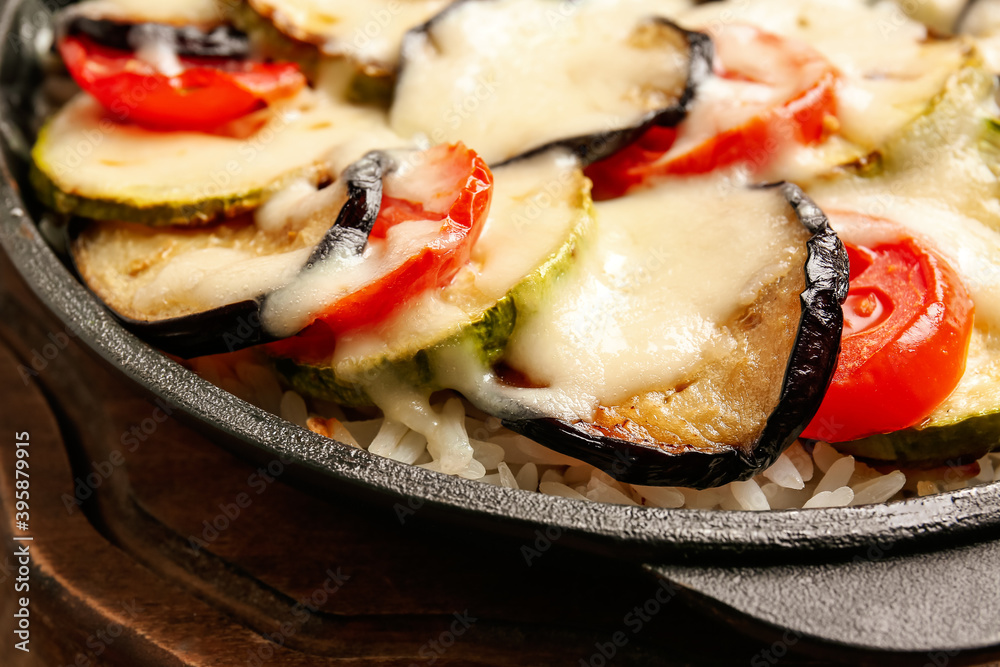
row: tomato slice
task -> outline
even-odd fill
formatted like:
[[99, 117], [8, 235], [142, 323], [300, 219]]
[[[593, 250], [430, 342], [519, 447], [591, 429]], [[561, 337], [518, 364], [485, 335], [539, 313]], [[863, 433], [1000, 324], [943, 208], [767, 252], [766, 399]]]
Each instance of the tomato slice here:
[[845, 241], [850, 261], [850, 290], [843, 308], [845, 322], [838, 364], [830, 387], [817, 414], [802, 435], [807, 438], [842, 442], [919, 425], [954, 390], [964, 373], [967, 351], [973, 327], [974, 305], [960, 276], [941, 255], [894, 223], [856, 213], [828, 212], [832, 225]]
[[676, 128], [652, 127], [637, 142], [609, 157], [590, 166], [585, 173], [594, 181], [594, 199], [608, 199], [620, 196], [658, 177], [702, 174], [743, 162], [755, 171], [763, 170], [787, 145], [814, 145], [824, 139], [836, 114], [835, 88], [838, 76], [831, 63], [807, 45], [745, 25], [730, 25], [712, 35], [716, 51], [715, 76], [702, 83], [698, 90], [696, 101], [687, 118]]
[[302, 362], [321, 360], [333, 351], [337, 336], [344, 332], [383, 321], [424, 292], [447, 285], [461, 268], [469, 262], [472, 249], [483, 228], [491, 203], [493, 178], [486, 163], [478, 154], [461, 144], [436, 146], [423, 153], [418, 165], [401, 170], [401, 175], [386, 177], [380, 211], [369, 238], [369, 244], [385, 244], [383, 255], [393, 256], [393, 243], [403, 244], [396, 239], [392, 231], [407, 223], [437, 222], [435, 236], [373, 280], [330, 306], [296, 336], [269, 344], [269, 351], [277, 355], [292, 357]]
[[306, 79], [294, 63], [260, 63], [228, 59], [179, 57], [181, 71], [168, 75], [130, 52], [103, 46], [84, 36], [71, 36], [60, 40], [59, 51], [73, 79], [119, 119], [161, 130], [208, 130], [262, 108], [279, 99], [293, 95], [305, 85]]

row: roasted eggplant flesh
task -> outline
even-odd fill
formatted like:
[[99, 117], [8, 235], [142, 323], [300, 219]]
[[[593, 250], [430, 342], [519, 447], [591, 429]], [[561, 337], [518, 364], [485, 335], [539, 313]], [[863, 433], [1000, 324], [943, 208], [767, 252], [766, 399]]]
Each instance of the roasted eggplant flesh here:
[[[405, 38], [401, 68], [389, 119], [394, 130], [404, 137], [425, 136], [433, 142], [461, 140], [476, 148], [491, 165], [559, 145], [571, 149], [585, 164], [611, 154], [630, 143], [651, 125], [676, 126], [684, 117], [698, 82], [711, 72], [712, 50], [708, 36], [684, 30], [667, 20], [621, 6], [608, 7], [598, 2], [557, 3], [552, 0], [476, 0], [456, 3]], [[563, 12], [558, 21], [551, 20], [553, 11]]]
[[[602, 400], [592, 416], [585, 419], [552, 418], [508, 419], [506, 425], [557, 450], [598, 466], [620, 481], [640, 484], [707, 487], [751, 477], [769, 466], [800, 433], [818, 407], [835, 366], [843, 319], [841, 304], [847, 293], [848, 267], [846, 252], [820, 211], [797, 187], [788, 184], [756, 191], [756, 196], [782, 199], [788, 226], [782, 229], [783, 244], [768, 246], [775, 254], [770, 272], [753, 274], [756, 281], [768, 276], [753, 292], [752, 300], [737, 306], [719, 324], [725, 342], [708, 344], [665, 385], [653, 386], [617, 400]], [[665, 225], [690, 224], [691, 253], [697, 252], [699, 234], [710, 239], [706, 224], [725, 226], [731, 235], [742, 227], [735, 216], [750, 214], [745, 204], [715, 212], [705, 220], [691, 220], [689, 216], [670, 217], [669, 196], [658, 202], [650, 196]], [[742, 262], [738, 246], [720, 247], [705, 271], [731, 272]], [[681, 319], [663, 322], [663, 340], [696, 340], [696, 329], [671, 331]], [[659, 267], [658, 281], [685, 280], [673, 273], [691, 265]], [[517, 331], [509, 363], [530, 378], [532, 373], [519, 364]], [[614, 225], [614, 208], [598, 206], [599, 222]], [[525, 345], [536, 344], [530, 323], [521, 334]], [[627, 355], [613, 354], [609, 359], [616, 365], [628, 367]], [[662, 374], [668, 362], [665, 358], [650, 377]], [[741, 240], [749, 237], [750, 224], [744, 222]], [[618, 370], [604, 368], [610, 378]], [[577, 331], [568, 331], [569, 337], [582, 335]], [[733, 299], [729, 303], [739, 304], [747, 299]], [[712, 281], [705, 272], [699, 279]]]
[[285, 209], [290, 215], [273, 229], [257, 223], [248, 216], [206, 228], [155, 229], [132, 223], [92, 223], [80, 232], [71, 244], [75, 267], [88, 286], [132, 330], [168, 352], [185, 357], [239, 349], [275, 339], [261, 324], [260, 310], [269, 295], [333, 254], [362, 254], [378, 212], [382, 196], [382, 179], [393, 166], [387, 154], [374, 152], [350, 167], [335, 184], [308, 195], [305, 204]]

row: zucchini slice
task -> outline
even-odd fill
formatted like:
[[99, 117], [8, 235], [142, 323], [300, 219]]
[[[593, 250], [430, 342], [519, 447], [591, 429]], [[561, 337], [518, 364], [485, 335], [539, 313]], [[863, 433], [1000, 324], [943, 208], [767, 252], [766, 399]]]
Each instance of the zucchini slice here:
[[[769, 466], [798, 435], [817, 410], [835, 366], [843, 321], [840, 304], [847, 294], [848, 266], [846, 252], [820, 210], [795, 186], [786, 184], [751, 190], [735, 189], [716, 179], [663, 184], [638, 194], [597, 205], [599, 230], [590, 255], [576, 262], [574, 273], [552, 297], [548, 309], [518, 325], [503, 360], [539, 389], [514, 388], [496, 383], [482, 390], [460, 386], [480, 408], [504, 417], [506, 426], [558, 451], [593, 464], [622, 482], [704, 488], [750, 477]], [[586, 412], [574, 414], [564, 407], [582, 403], [589, 405]]]
[[[912, 19], [890, 2], [873, 3], [835, 0], [731, 0], [700, 4], [678, 18], [682, 25], [694, 29], [705, 26], [723, 30], [731, 23], [747, 23], [777, 34], [804, 42], [825, 56], [841, 73], [838, 89], [837, 135], [863, 155], [875, 149], [925, 110], [928, 102], [941, 91], [950, 75], [974, 58], [970, 42], [963, 38], [939, 39], [929, 35], [927, 27]], [[798, 181], [802, 176], [790, 173], [782, 177]], [[827, 142], [813, 150], [832, 151]], [[821, 172], [836, 164], [824, 160]], [[908, 6], [929, 4], [908, 2]]]
[[837, 450], [875, 464], [888, 464], [922, 468], [969, 463], [1000, 447], [1000, 409], [997, 405], [997, 397], [1000, 392], [1000, 338], [978, 326], [973, 332], [967, 357], [965, 374], [953, 393], [920, 426], [834, 445]]
[[305, 184], [285, 195], [309, 192], [306, 205], [286, 206], [276, 201], [277, 215], [264, 210], [256, 222], [248, 218], [202, 229], [155, 229], [132, 223], [112, 222], [92, 223], [73, 239], [71, 252], [76, 269], [86, 283], [129, 329], [163, 350], [186, 358], [229, 351], [278, 339], [262, 320], [261, 309], [266, 297], [292, 282], [303, 272], [334, 254], [361, 255], [378, 214], [382, 195], [382, 180], [391, 163], [385, 154], [374, 152], [348, 168], [335, 184], [316, 193]]
[[159, 132], [116, 121], [113, 114], [87, 95], [79, 94], [45, 124], [33, 149], [32, 182], [41, 201], [60, 212], [93, 219], [144, 223], [151, 225], [199, 225], [252, 210], [294, 180], [305, 179], [315, 184], [336, 174], [371, 149], [398, 146], [404, 143], [385, 127], [384, 113], [331, 99], [307, 89], [297, 96], [232, 123], [227, 135], [190, 132]]
[[359, 2], [355, 0], [248, 0], [248, 5], [260, 16], [271, 23], [282, 34], [292, 40], [315, 46], [323, 56], [346, 56], [361, 64], [368, 74], [378, 76], [392, 74], [398, 62], [400, 45], [406, 32], [423, 23], [449, 4], [449, 0], [382, 0]]
[[326, 364], [299, 364], [289, 359], [276, 359], [277, 367], [296, 390], [305, 394], [354, 405], [374, 404], [369, 391], [387, 379], [426, 391], [444, 387], [436, 370], [442, 353], [458, 347], [478, 365], [487, 366], [499, 357], [516, 323], [548, 299], [554, 285], [586, 244], [594, 222], [589, 190], [590, 185], [573, 157], [557, 150], [494, 169], [494, 195], [487, 223], [474, 247], [471, 264], [461, 271], [447, 288], [426, 295], [410, 307], [378, 325], [350, 332], [339, 339], [332, 357]]
[[662, 17], [651, 17], [624, 2], [529, 0], [476, 0], [455, 3], [422, 27], [408, 34], [403, 46], [403, 60], [390, 113], [390, 126], [404, 137], [422, 136], [435, 143], [461, 140], [475, 148], [491, 164], [499, 164], [516, 157], [560, 145], [573, 151], [586, 164], [616, 151], [634, 140], [652, 124], [671, 126], [682, 121], [699, 81], [711, 71], [712, 48], [708, 36], [683, 30]]
[[933, 467], [948, 461], [971, 461], [1000, 446], [1000, 410], [996, 398], [1000, 393], [1000, 296], [1000, 185], [997, 180], [1000, 169], [1000, 112], [995, 99], [997, 85], [993, 76], [980, 68], [966, 68], [955, 75], [930, 109], [890, 141], [865, 165], [853, 165], [810, 187], [809, 192], [824, 208], [861, 211], [889, 219], [911, 230], [945, 255], [963, 278], [975, 304], [974, 328], [964, 375], [953, 393], [920, 426], [835, 445], [839, 450], [874, 462]]
[[994, 75], [981, 67], [966, 67], [953, 74], [942, 91], [934, 98], [925, 111], [865, 159], [832, 174], [831, 190], [852, 190], [873, 195], [876, 191], [925, 200], [931, 205], [942, 205], [960, 214], [974, 218], [992, 229], [1000, 230], [1000, 110], [995, 99], [998, 88]]

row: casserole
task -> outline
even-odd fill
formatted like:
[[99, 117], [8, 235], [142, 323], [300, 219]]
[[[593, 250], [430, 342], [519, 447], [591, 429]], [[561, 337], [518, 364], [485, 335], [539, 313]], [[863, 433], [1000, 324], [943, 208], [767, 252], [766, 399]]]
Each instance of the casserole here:
[[[495, 487], [433, 473], [339, 445], [264, 412], [207, 383], [126, 331], [77, 280], [46, 242], [38, 228], [43, 212], [27, 193], [25, 151], [32, 120], [32, 83], [40, 71], [33, 49], [22, 47], [46, 36], [45, 9], [35, 2], [14, 2], [4, 6], [0, 30], [5, 50], [0, 65], [5, 93], [3, 183], [0, 188], [3, 216], [0, 233], [4, 250], [41, 301], [92, 350], [145, 393], [171, 404], [194, 425], [216, 435], [219, 443], [255, 460], [287, 459], [297, 481], [318, 493], [352, 495], [393, 508], [409, 508], [431, 519], [532, 538], [537, 530], [552, 529], [568, 545], [613, 555], [634, 566], [646, 561], [650, 568], [756, 618], [830, 641], [895, 651], [946, 650], [984, 647], [1000, 641], [1000, 630], [988, 620], [998, 616], [984, 609], [957, 634], [934, 613], [943, 600], [982, 599], [975, 581], [942, 579], [941, 565], [988, 564], [999, 556], [990, 539], [1000, 524], [1000, 488], [995, 484], [923, 497], [887, 505], [758, 513], [640, 508], [581, 503]], [[827, 617], [800, 613], [820, 603], [809, 597], [798, 597], [801, 607], [773, 595], [776, 585], [801, 580], [823, 571], [822, 588], [843, 603], [873, 605], [888, 623], [906, 624], [906, 631], [888, 632], [881, 626], [861, 631], [845, 613]], [[895, 566], [935, 594], [921, 597], [917, 612], [895, 617], [891, 612], [912, 604], [909, 589], [871, 586], [872, 578]], [[716, 584], [730, 578], [740, 595], [727, 596]], [[989, 596], [982, 604], [993, 604], [1000, 596]], [[882, 556], [866, 555], [875, 545]]]

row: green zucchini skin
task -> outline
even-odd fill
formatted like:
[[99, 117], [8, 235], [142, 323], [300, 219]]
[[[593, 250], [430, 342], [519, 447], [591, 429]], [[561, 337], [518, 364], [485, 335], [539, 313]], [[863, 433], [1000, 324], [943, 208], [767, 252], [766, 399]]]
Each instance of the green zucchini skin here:
[[842, 453], [851, 455], [874, 465], [890, 465], [921, 468], [934, 467], [949, 463], [969, 463], [1000, 447], [1000, 411], [992, 413], [967, 417], [955, 423], [920, 429], [906, 429], [886, 434], [881, 434], [854, 441], [835, 444], [835, 448]]
[[40, 202], [59, 213], [97, 220], [114, 220], [144, 224], [156, 227], [166, 227], [174, 225], [196, 226], [209, 224], [219, 219], [231, 218], [256, 209], [268, 198], [270, 192], [263, 189], [256, 189], [224, 197], [206, 198], [187, 205], [172, 203], [148, 203], [126, 198], [121, 200], [85, 197], [62, 191], [39, 165], [37, 158], [30, 168], [29, 179]]
[[813, 235], [807, 243], [808, 255], [805, 265], [805, 289], [800, 296], [801, 312], [797, 334], [786, 368], [778, 403], [756, 441], [710, 451], [681, 446], [661, 447], [654, 444], [642, 444], [608, 436], [586, 423], [543, 418], [504, 421], [505, 426], [562, 453], [590, 463], [620, 481], [633, 484], [706, 488], [750, 478], [766, 469], [792, 444], [818, 409], [836, 366], [843, 324], [842, 304], [847, 295], [849, 270], [847, 252], [821, 210], [795, 185], [784, 183], [775, 185], [793, 208], [801, 222]]
[[370, 150], [400, 145], [383, 123], [381, 110], [304, 90], [293, 97], [237, 121], [232, 133], [158, 132], [120, 121], [86, 93], [79, 93], [45, 123], [31, 151], [31, 182], [39, 200], [58, 212], [92, 219], [139, 223], [151, 226], [201, 226], [255, 210], [277, 192], [300, 180], [315, 185], [328, 179]]
[[[388, 356], [375, 361], [361, 373], [361, 377], [341, 378], [333, 368], [299, 363], [287, 358], [274, 358], [274, 367], [292, 388], [302, 394], [355, 407], [374, 406], [373, 402], [365, 388], [367, 380], [389, 376], [396, 381], [415, 387], [434, 390], [444, 388], [436, 385], [432, 365], [433, 348], [419, 350], [397, 356]], [[478, 352], [483, 363], [488, 366], [496, 362], [502, 355], [505, 345], [516, 325], [518, 309], [515, 299], [508, 295], [474, 321], [466, 325], [461, 332], [441, 342], [442, 345], [461, 342], [471, 343], [471, 347]]]

